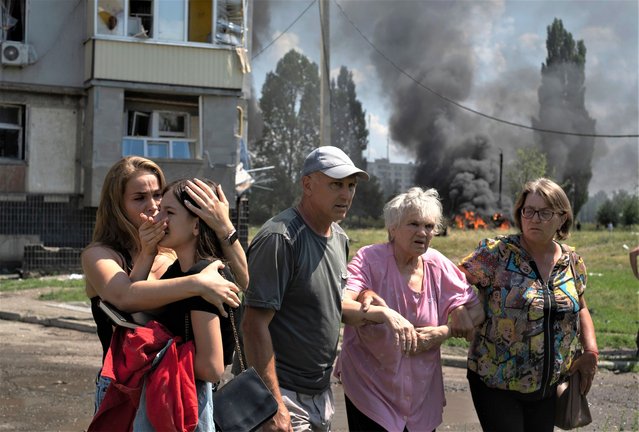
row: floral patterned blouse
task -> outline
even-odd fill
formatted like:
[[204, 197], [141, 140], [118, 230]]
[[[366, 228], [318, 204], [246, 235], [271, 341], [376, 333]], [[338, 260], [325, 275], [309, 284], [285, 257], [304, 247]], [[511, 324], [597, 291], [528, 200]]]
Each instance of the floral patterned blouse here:
[[567, 371], [578, 341], [579, 311], [579, 299], [586, 287], [586, 270], [583, 260], [571, 248], [561, 245], [562, 254], [552, 270], [549, 281], [544, 282], [539, 275], [533, 260], [520, 243], [520, 235], [512, 235], [483, 240], [475, 251], [463, 259], [460, 264], [477, 282], [486, 316], [469, 350], [468, 369], [478, 375], [488, 387], [520, 392], [536, 398], [547, 397]]

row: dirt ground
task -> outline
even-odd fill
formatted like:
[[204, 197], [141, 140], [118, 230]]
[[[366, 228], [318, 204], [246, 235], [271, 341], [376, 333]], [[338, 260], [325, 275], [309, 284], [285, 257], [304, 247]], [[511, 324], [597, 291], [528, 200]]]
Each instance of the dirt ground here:
[[[100, 363], [100, 347], [96, 336], [88, 333], [13, 321], [0, 320], [0, 338], [3, 342], [0, 351], [0, 431], [86, 431], [93, 409], [94, 378]], [[597, 376], [589, 398], [595, 422], [581, 431], [600, 431], [639, 430], [639, 373], [615, 373], [602, 369]], [[479, 431], [472, 409], [463, 370], [454, 368], [444, 368], [448, 405], [444, 414], [445, 421], [437, 430], [450, 431]], [[334, 430], [345, 430], [345, 422], [342, 414]], [[335, 386], [337, 404], [341, 402], [340, 387]]]

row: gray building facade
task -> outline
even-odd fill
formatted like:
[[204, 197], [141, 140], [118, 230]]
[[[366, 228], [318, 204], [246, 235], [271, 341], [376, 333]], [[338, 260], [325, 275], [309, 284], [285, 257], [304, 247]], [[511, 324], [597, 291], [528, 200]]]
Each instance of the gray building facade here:
[[382, 191], [386, 200], [395, 195], [404, 192], [411, 187], [415, 186], [415, 175], [416, 165], [412, 163], [403, 163], [391, 162], [386, 158], [372, 160], [367, 162], [367, 171], [378, 179]]
[[[90, 241], [102, 183], [107, 170], [123, 156], [135, 154], [153, 159], [162, 167], [168, 180], [184, 177], [210, 178], [222, 184], [238, 221], [246, 216], [248, 204], [234, 198], [236, 167], [240, 160], [240, 142], [245, 138], [244, 115], [246, 103], [243, 95], [248, 69], [248, 54], [244, 36], [248, 27], [247, 0], [0, 0], [1, 39], [0, 44], [0, 269], [54, 270], [78, 269], [78, 251]], [[247, 230], [244, 225], [241, 236], [246, 242]], [[41, 256], [57, 257], [45, 263]]]

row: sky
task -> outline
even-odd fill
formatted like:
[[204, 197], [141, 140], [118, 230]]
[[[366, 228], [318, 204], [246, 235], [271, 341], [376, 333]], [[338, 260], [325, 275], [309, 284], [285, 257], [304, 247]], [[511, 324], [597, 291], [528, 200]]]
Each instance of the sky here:
[[[531, 119], [538, 115], [539, 104], [537, 91], [541, 83], [541, 64], [545, 62], [547, 27], [558, 17], [576, 40], [583, 40], [587, 50], [585, 73], [585, 108], [596, 121], [596, 133], [603, 135], [639, 135], [639, 9], [637, 0], [550, 0], [509, 1], [377, 0], [329, 0], [330, 16], [330, 73], [334, 78], [342, 65], [353, 72], [358, 96], [366, 112], [370, 130], [368, 160], [390, 157], [391, 162], [415, 162], [418, 135], [430, 131], [420, 127], [425, 118], [436, 114], [422, 106], [434, 98], [420, 83], [464, 106], [507, 121], [532, 126]], [[320, 64], [319, 2], [312, 5], [288, 31], [284, 32], [313, 0], [255, 0], [253, 25], [258, 41], [253, 47], [252, 73], [253, 85], [258, 98], [266, 75], [289, 50], [294, 49]], [[625, 138], [596, 138], [592, 165], [593, 175], [589, 189], [591, 196], [600, 190], [609, 193], [621, 189], [639, 191], [639, 137]], [[465, 135], [482, 133], [503, 153], [505, 166], [514, 160], [516, 149], [531, 145], [535, 139], [534, 132], [481, 117], [442, 102], [438, 109], [458, 111], [439, 127], [462, 140]], [[406, 124], [406, 110], [414, 110], [416, 115]]]

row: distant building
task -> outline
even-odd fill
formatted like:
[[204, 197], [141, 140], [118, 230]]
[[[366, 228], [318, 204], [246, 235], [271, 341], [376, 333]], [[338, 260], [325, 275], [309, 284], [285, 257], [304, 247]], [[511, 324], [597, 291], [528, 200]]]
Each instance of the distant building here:
[[[0, 270], [14, 267], [34, 268], [77, 265], [78, 251], [90, 241], [100, 192], [105, 174], [111, 165], [125, 155], [141, 155], [151, 158], [161, 166], [169, 181], [181, 177], [209, 177], [222, 184], [236, 216], [234, 195], [236, 166], [240, 160], [240, 144], [245, 137], [243, 89], [247, 89], [248, 55], [245, 44], [248, 25], [247, 0], [180, 0], [164, 1], [142, 0], [10, 0], [0, 0], [0, 200]], [[39, 262], [29, 251], [45, 254], [45, 246], [55, 260]]]
[[416, 166], [412, 163], [403, 163], [391, 162], [385, 158], [367, 162], [367, 171], [373, 176], [377, 178], [383, 193], [386, 199], [398, 193], [404, 192], [411, 187], [415, 186], [414, 178]]

